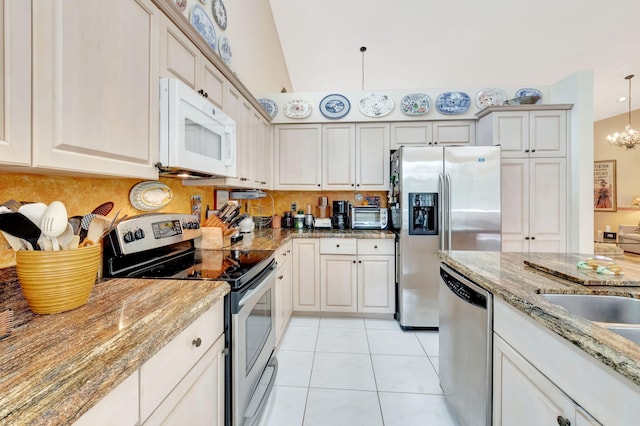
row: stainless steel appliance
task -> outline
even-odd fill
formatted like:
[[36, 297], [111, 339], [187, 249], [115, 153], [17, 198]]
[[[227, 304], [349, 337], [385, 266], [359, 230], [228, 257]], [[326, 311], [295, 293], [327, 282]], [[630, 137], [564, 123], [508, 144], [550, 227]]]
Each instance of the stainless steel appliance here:
[[355, 206], [351, 208], [351, 229], [387, 229], [388, 216], [387, 209], [373, 206]]
[[490, 425], [492, 417], [491, 405], [492, 387], [492, 295], [446, 265], [442, 265], [440, 272], [440, 293], [439, 366], [440, 384], [445, 394], [445, 398], [451, 412], [459, 424], [471, 426], [476, 425]]
[[500, 147], [402, 147], [391, 156], [391, 188], [389, 196], [392, 228], [397, 234], [396, 266], [397, 276], [397, 318], [402, 328], [438, 328], [438, 258], [432, 254], [438, 250], [500, 250], [501, 245], [500, 188]]
[[177, 214], [147, 214], [134, 217], [121, 222], [104, 239], [103, 271], [105, 277], [168, 278], [179, 280], [221, 280], [229, 283], [232, 291], [225, 297], [225, 341], [228, 352], [225, 361], [225, 407], [226, 425], [252, 425], [257, 423], [273, 386], [277, 372], [277, 361], [273, 354], [275, 346], [275, 272], [276, 266], [273, 250], [200, 250], [195, 248], [194, 240], [201, 235], [196, 216]]
[[162, 175], [184, 177], [235, 176], [237, 167], [236, 152], [236, 122], [204, 97], [182, 82], [176, 79], [165, 78], [160, 80], [160, 154], [157, 166]]

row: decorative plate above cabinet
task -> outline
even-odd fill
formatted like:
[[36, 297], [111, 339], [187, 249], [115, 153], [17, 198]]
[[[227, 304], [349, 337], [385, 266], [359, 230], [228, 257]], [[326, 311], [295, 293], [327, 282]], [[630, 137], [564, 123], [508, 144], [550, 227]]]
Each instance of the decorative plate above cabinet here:
[[232, 60], [232, 53], [229, 41], [227, 37], [222, 37], [218, 44], [219, 51], [219, 55], [225, 64], [229, 66]]
[[202, 35], [205, 40], [213, 50], [215, 52], [217, 52], [217, 37], [214, 25], [209, 16], [199, 4], [194, 4], [191, 9], [190, 20], [195, 29]]
[[143, 181], [133, 186], [130, 191], [129, 198], [131, 205], [137, 209], [143, 211], [153, 211], [158, 210], [167, 205], [171, 201], [173, 196], [172, 191], [167, 185], [159, 181]]
[[487, 88], [480, 91], [476, 94], [476, 104], [479, 109], [483, 109], [487, 107], [494, 106], [499, 106], [503, 105], [507, 98], [506, 92], [501, 89], [497, 88]]
[[471, 102], [469, 95], [463, 92], [444, 92], [439, 95], [436, 100], [436, 107], [439, 113], [448, 115], [461, 114], [465, 112], [469, 109]]
[[413, 94], [409, 94], [403, 97], [400, 103], [400, 107], [402, 112], [406, 115], [411, 116], [417, 116], [426, 114], [430, 109], [431, 99], [427, 94], [421, 93], [415, 93]]
[[270, 117], [272, 118], [276, 116], [278, 112], [278, 107], [275, 101], [272, 100], [267, 98], [262, 98], [257, 100]]
[[224, 31], [227, 27], [227, 16], [226, 9], [222, 0], [214, 0], [212, 3], [212, 10], [215, 21], [218, 26]]
[[182, 11], [186, 10], [188, 0], [175, 0], [175, 3], [177, 7], [180, 11]]
[[515, 96], [516, 98], [527, 97], [532, 97], [537, 96], [540, 98], [534, 103], [539, 104], [542, 102], [542, 94], [540, 90], [533, 88], [521, 88], [516, 92]]
[[359, 110], [366, 116], [375, 118], [384, 116], [390, 113], [394, 107], [394, 103], [392, 99], [386, 95], [373, 93], [359, 101]]
[[350, 110], [350, 103], [348, 99], [344, 96], [339, 94], [331, 94], [324, 97], [321, 101], [319, 105], [320, 112], [327, 118], [332, 119], [339, 119], [347, 115]]
[[300, 119], [305, 118], [311, 115], [312, 110], [311, 106], [307, 101], [303, 100], [291, 100], [284, 105], [283, 111], [284, 115], [289, 118], [296, 119]]

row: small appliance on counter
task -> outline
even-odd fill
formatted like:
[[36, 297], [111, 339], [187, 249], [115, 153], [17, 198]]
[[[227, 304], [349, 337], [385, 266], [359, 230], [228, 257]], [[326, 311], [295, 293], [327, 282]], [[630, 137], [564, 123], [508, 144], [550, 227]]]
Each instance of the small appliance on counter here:
[[329, 205], [328, 204], [328, 199], [326, 196], [322, 196], [318, 198], [318, 204], [316, 207], [316, 217], [321, 218], [330, 218], [331, 214]]
[[387, 228], [388, 220], [388, 209], [374, 206], [355, 206], [351, 208], [351, 229], [377, 229], [379, 230]]
[[332, 227], [336, 229], [349, 229], [351, 225], [350, 224], [350, 216], [351, 202], [344, 200], [339, 201], [333, 201], [333, 215], [331, 216], [332, 222]]
[[314, 228], [319, 229], [331, 229], [332, 227], [331, 219], [329, 218], [315, 218], [314, 221]]

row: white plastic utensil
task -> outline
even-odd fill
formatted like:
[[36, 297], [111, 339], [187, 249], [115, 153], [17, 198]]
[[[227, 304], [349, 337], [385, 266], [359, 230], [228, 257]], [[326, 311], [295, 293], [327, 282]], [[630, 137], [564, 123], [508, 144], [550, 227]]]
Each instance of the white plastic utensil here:
[[66, 230], [68, 224], [67, 219], [67, 211], [63, 203], [59, 201], [54, 201], [48, 206], [43, 215], [40, 227], [43, 235], [47, 237], [51, 241], [54, 251], [60, 250], [59, 249], [58, 237]]
[[21, 213], [37, 225], [41, 224], [42, 218], [44, 213], [47, 209], [47, 205], [38, 201], [37, 203], [32, 203], [21, 205], [18, 211]]
[[[70, 245], [74, 236], [73, 228], [71, 224], [67, 223], [67, 225], [63, 233], [59, 236], [57, 238], [61, 249], [66, 250], [71, 248]], [[76, 249], [77, 247], [77, 242], [76, 244]]]

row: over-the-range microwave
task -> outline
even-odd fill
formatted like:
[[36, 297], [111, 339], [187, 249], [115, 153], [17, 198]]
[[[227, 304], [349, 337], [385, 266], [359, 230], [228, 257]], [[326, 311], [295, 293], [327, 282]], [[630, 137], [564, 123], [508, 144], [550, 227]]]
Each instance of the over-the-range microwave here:
[[158, 168], [161, 174], [182, 177], [204, 177], [215, 176], [232, 177], [236, 175], [236, 122], [205, 98], [181, 81], [173, 78], [162, 78], [160, 82], [160, 151]]

